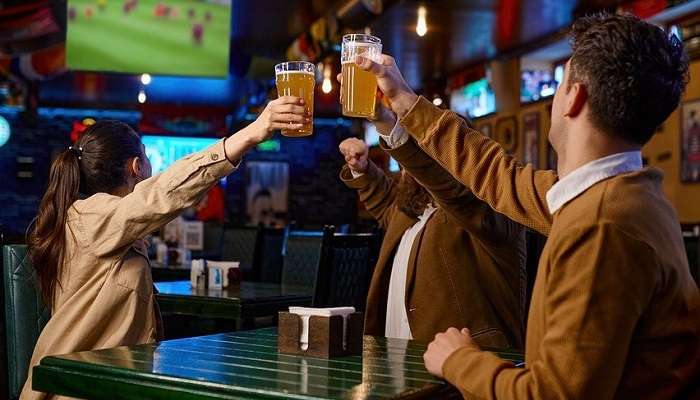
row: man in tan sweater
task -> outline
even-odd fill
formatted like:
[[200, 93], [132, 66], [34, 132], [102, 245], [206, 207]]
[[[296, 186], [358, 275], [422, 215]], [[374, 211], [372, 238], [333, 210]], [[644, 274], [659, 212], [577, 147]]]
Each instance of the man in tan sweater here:
[[554, 96], [549, 140], [558, 155], [557, 175], [551, 171], [536, 171], [529, 165], [522, 168], [494, 142], [467, 127], [454, 113], [436, 108], [427, 99], [417, 97], [406, 84], [392, 59], [386, 55], [380, 64], [358, 57], [359, 66], [376, 74], [380, 86], [400, 120], [394, 133], [407, 134], [428, 154], [492, 208], [549, 236], [541, 257], [529, 313], [526, 338], [526, 368], [518, 368], [475, 345], [467, 326], [437, 334], [424, 356], [428, 371], [444, 377], [470, 399], [593, 399], [684, 398], [698, 395], [700, 296], [689, 272], [677, 215], [662, 193], [662, 172], [642, 167], [640, 149], [676, 107], [687, 82], [687, 60], [680, 42], [654, 26], [629, 15], [602, 14], [577, 20], [572, 29], [573, 54], [566, 66], [564, 80]]

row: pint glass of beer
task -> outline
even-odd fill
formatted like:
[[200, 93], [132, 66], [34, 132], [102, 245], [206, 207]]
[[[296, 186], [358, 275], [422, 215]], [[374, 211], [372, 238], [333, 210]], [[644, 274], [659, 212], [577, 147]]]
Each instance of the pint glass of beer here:
[[344, 36], [342, 42], [341, 60], [342, 68], [342, 115], [353, 117], [374, 118], [375, 114], [375, 104], [377, 85], [375, 74], [363, 70], [355, 64], [355, 60], [358, 55], [379, 62], [382, 50], [381, 40], [374, 36], [363, 34], [350, 34]]
[[[291, 61], [275, 65], [276, 80], [276, 84], [278, 92], [278, 96], [295, 96], [303, 99], [310, 117], [313, 121], [314, 97], [315, 73], [315, 68], [314, 64], [303, 61]], [[283, 136], [295, 137], [310, 136], [313, 132], [313, 125], [310, 121], [300, 129], [288, 130], [281, 130]]]

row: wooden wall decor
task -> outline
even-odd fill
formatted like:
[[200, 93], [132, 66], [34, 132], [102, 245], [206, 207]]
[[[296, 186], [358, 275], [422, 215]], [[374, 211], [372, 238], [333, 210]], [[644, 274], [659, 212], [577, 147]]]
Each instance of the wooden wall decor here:
[[485, 122], [478, 125], [477, 126], [477, 130], [484, 134], [486, 136], [490, 138], [494, 137], [493, 136], [492, 126], [491, 122]]
[[524, 164], [532, 164], [535, 169], [539, 169], [539, 154], [540, 132], [540, 113], [537, 111], [526, 113], [522, 117], [523, 135], [523, 156], [522, 160]]
[[700, 183], [700, 99], [684, 102], [681, 106], [681, 144], [681, 161], [680, 170], [682, 183]]
[[498, 119], [496, 126], [496, 140], [500, 142], [504, 148], [509, 154], [513, 154], [517, 148], [518, 128], [517, 120], [515, 116], [511, 116]]

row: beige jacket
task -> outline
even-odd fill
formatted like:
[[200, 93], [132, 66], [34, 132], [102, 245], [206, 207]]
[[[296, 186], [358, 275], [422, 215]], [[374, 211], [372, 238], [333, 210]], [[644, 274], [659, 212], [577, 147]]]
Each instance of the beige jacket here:
[[462, 348], [449, 357], [443, 367], [444, 376], [468, 399], [652, 399], [691, 398], [698, 395], [697, 386], [700, 363], [700, 296], [689, 270], [676, 213], [663, 195], [661, 171], [650, 169], [619, 175], [597, 183], [551, 215], [546, 205], [545, 194], [557, 179], [553, 171], [534, 171], [531, 166], [521, 167], [496, 143], [471, 129], [452, 112], [440, 110], [422, 97], [400, 122], [422, 148], [458, 180], [498, 211], [549, 236], [540, 260], [529, 312], [526, 339], [526, 368], [517, 368], [491, 353]]
[[176, 217], [184, 209], [194, 205], [207, 190], [220, 179], [234, 171], [236, 167], [226, 159], [223, 140], [203, 151], [175, 162], [167, 171], [137, 184], [133, 192], [122, 198], [104, 193], [98, 193], [84, 200], [79, 200], [70, 208], [66, 228], [67, 247], [65, 260], [60, 272], [60, 284], [57, 288], [51, 317], [40, 336], [34, 350], [28, 379], [20, 396], [22, 400], [47, 398], [51, 396], [31, 390], [31, 368], [39, 363], [45, 356], [152, 342], [159, 339], [158, 325], [160, 317], [155, 301], [152, 278], [147, 255], [142, 247], [133, 244]]

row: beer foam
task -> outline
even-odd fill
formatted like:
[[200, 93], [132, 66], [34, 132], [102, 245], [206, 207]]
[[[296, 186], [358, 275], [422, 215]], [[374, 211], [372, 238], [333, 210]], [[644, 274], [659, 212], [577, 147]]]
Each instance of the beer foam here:
[[[370, 59], [376, 63], [381, 63], [381, 59], [380, 59], [379, 55], [372, 56], [368, 55], [364, 54], [359, 54], [355, 56], [361, 56], [365, 58], [369, 58]], [[347, 64], [355, 64], [355, 58], [352, 58], [354, 59], [342, 61], [341, 63], [342, 65]]]
[[355, 57], [360, 56], [371, 59], [376, 62], [381, 62], [382, 44], [370, 44], [362, 42], [349, 42], [347, 43], [343, 43], [343, 47], [341, 53], [341, 64], [354, 63]]
[[293, 70], [291, 71], [282, 71], [276, 72], [276, 75], [285, 74], [303, 74], [313, 76], [315, 75], [314, 72], [306, 71]]

